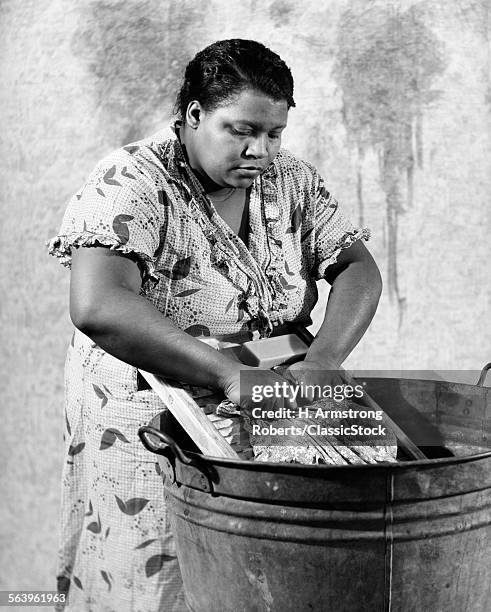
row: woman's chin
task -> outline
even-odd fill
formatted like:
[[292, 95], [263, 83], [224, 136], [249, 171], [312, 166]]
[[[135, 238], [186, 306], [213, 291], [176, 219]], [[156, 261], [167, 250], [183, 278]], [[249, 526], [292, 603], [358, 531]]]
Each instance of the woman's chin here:
[[254, 181], [260, 173], [259, 172], [249, 173], [244, 173], [236, 173], [231, 177], [227, 181], [227, 185], [233, 187], [238, 188], [245, 189], [251, 186]]

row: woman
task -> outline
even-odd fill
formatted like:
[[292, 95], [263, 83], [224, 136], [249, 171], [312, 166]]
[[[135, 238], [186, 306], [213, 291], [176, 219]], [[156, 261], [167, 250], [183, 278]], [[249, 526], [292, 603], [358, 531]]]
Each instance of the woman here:
[[[363, 335], [375, 311], [381, 289], [379, 270], [360, 239], [368, 237], [366, 230], [356, 230], [344, 216], [314, 167], [279, 148], [293, 100], [292, 74], [279, 56], [257, 42], [236, 39], [216, 42], [197, 54], [187, 67], [176, 105], [180, 116], [169, 135], [160, 135], [119, 149], [100, 162], [81, 191], [69, 202], [60, 233], [50, 244], [50, 252], [71, 266], [70, 315], [76, 328], [66, 361], [66, 434], [67, 456], [63, 481], [62, 528], [59, 573], [60, 588], [69, 592], [69, 610], [130, 611], [184, 610], [180, 576], [162, 494], [162, 482], [151, 457], [138, 440], [136, 431], [164, 408], [154, 393], [140, 384], [137, 368], [193, 385], [220, 390], [232, 401], [239, 404], [240, 365], [195, 338], [203, 335], [238, 341], [280, 332], [286, 322], [310, 323], [310, 312], [317, 298], [315, 280], [325, 278], [332, 286], [324, 322], [303, 363], [290, 367], [288, 378], [314, 382], [320, 370], [337, 369]], [[258, 373], [263, 382], [285, 381], [278, 373]]]

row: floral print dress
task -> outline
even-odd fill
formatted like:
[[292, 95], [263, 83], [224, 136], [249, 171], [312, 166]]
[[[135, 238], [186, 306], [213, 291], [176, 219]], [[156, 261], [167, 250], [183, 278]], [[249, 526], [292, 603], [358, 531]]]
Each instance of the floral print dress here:
[[[368, 230], [352, 227], [314, 167], [283, 149], [253, 185], [250, 194], [248, 247], [220, 218], [185, 159], [174, 127], [111, 153], [97, 165], [83, 188], [69, 201], [59, 234], [48, 242], [49, 251], [69, 268], [73, 248], [103, 246], [135, 257], [144, 275], [140, 294], [184, 331], [196, 337], [213, 336], [232, 341], [247, 340], [253, 332], [262, 337], [269, 335], [276, 325], [292, 321], [310, 324], [310, 312], [317, 299], [316, 279], [322, 278], [328, 266], [336, 261], [339, 252], [361, 238], [368, 239]], [[180, 574], [163, 493], [162, 478], [154, 456], [143, 448], [136, 431], [166, 408], [153, 391], [139, 386], [138, 370], [107, 353], [76, 329], [68, 349], [65, 367], [65, 432], [66, 458], [63, 471], [58, 583], [59, 590], [69, 594], [65, 610], [77, 612], [175, 612], [186, 610]]]

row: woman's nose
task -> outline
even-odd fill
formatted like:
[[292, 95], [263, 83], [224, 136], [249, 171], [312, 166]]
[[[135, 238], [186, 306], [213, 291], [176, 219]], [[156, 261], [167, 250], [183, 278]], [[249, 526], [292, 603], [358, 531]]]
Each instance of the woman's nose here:
[[268, 156], [268, 135], [262, 135], [252, 139], [248, 143], [246, 154], [248, 156], [252, 156], [255, 158], [264, 158]]

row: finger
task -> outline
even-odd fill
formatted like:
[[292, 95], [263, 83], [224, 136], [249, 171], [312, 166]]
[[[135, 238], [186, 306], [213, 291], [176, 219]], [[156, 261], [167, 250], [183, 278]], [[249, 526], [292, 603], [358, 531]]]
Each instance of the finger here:
[[294, 399], [282, 396], [281, 397], [269, 398], [266, 402], [262, 403], [261, 408], [264, 411], [270, 411], [276, 413], [275, 416], [268, 416], [263, 418], [285, 418], [285, 411], [296, 411], [297, 405]]
[[301, 406], [309, 404], [318, 399], [315, 395], [315, 387], [313, 383], [306, 372], [298, 370], [298, 371], [289, 371], [289, 378], [297, 390], [295, 398], [297, 406]]
[[292, 383], [297, 384], [297, 376], [295, 372], [289, 369], [286, 369], [282, 374], [283, 377], [288, 381]]
[[[289, 397], [283, 398], [284, 400], [283, 405], [285, 409], [295, 411], [297, 410], [298, 406], [297, 402], [294, 396]], [[293, 387], [290, 388], [293, 389]]]
[[296, 398], [298, 394], [298, 386], [297, 382], [294, 378], [290, 379], [284, 376], [285, 372], [282, 376], [278, 376], [278, 378], [282, 384], [281, 389], [281, 393], [278, 397], [277, 406], [285, 409], [296, 410], [297, 406]]
[[297, 404], [295, 400], [295, 392], [292, 387], [288, 386], [282, 388], [281, 393], [275, 394], [274, 396], [265, 398], [260, 402], [253, 405], [256, 407], [260, 406], [262, 411], [270, 411], [278, 413], [275, 417], [263, 417], [266, 418], [284, 418], [284, 410], [289, 410], [296, 411], [297, 407]]

